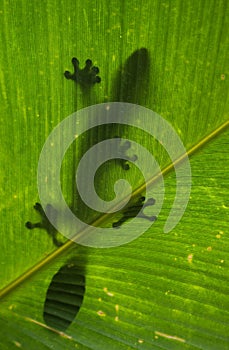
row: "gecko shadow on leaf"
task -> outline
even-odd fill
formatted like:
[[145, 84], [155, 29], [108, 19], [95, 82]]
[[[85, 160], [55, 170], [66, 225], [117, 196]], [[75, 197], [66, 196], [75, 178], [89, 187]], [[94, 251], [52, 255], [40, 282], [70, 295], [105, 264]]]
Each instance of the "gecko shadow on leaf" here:
[[[79, 312], [83, 302], [86, 282], [85, 273], [86, 262], [72, 261], [61, 267], [57, 273], [53, 276], [46, 293], [46, 297], [44, 302], [43, 315], [44, 320], [47, 325], [60, 331], [64, 331], [69, 327], [76, 317]], [[144, 98], [147, 92], [149, 77], [149, 57], [147, 49], [143, 48], [136, 51], [129, 57], [124, 65], [118, 72], [114, 81], [112, 94], [114, 101], [126, 102], [144, 104]], [[80, 86], [84, 97], [89, 101], [91, 97], [90, 93], [91, 87], [100, 83], [101, 79], [98, 75], [99, 71], [98, 67], [94, 67], [91, 60], [87, 60], [83, 69], [79, 69], [79, 61], [74, 57], [72, 61], [74, 68], [74, 72], [65, 71], [64, 75], [66, 79], [72, 80]], [[78, 149], [80, 154], [84, 154], [92, 145], [106, 139], [114, 137], [125, 138], [125, 132], [123, 136], [123, 126], [117, 124], [98, 126], [89, 131]], [[64, 243], [58, 239], [58, 232], [48, 220], [40, 204], [36, 203], [34, 207], [41, 216], [41, 222], [36, 223], [26, 222], [27, 229], [44, 228], [52, 238], [55, 245], [59, 247]], [[136, 203], [129, 204], [123, 212], [123, 216], [119, 221], [112, 223], [115, 230], [127, 220], [136, 216], [142, 208], [154, 204], [154, 200], [148, 200], [144, 205], [145, 197], [141, 197]], [[81, 213], [86, 212], [85, 204], [80, 202], [80, 198], [76, 196], [75, 179], [75, 158], [74, 157], [73, 172], [73, 197], [72, 210], [80, 209]], [[137, 155], [131, 154], [128, 160], [124, 160], [119, 163], [124, 171], [131, 169], [128, 161], [133, 162], [137, 160]], [[128, 142], [120, 143], [120, 154], [127, 156], [126, 152], [130, 149], [132, 143]], [[57, 211], [49, 204], [47, 210], [52, 211], [52, 215], [57, 216]], [[149, 217], [142, 214], [144, 218], [152, 221], [155, 220], [155, 216]]]

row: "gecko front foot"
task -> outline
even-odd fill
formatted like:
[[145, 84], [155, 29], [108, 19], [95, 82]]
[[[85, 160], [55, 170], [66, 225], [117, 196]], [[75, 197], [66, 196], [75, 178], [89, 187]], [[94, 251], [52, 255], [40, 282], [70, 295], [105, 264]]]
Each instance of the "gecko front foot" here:
[[[129, 166], [128, 162], [134, 162], [138, 159], [137, 155], [128, 156], [126, 153], [131, 147], [131, 142], [128, 140], [127, 140], [123, 143], [121, 143], [121, 137], [119, 136], [113, 136], [116, 138], [120, 139], [120, 145], [119, 150], [120, 158], [118, 159], [121, 165], [124, 170], [129, 170], [130, 168], [130, 164]], [[126, 159], [122, 159], [122, 157], [124, 154]]]
[[[47, 217], [40, 203], [36, 203], [34, 206], [34, 209], [40, 214], [41, 218], [41, 222], [33, 223], [29, 221], [24, 225], [29, 229], [33, 229], [38, 228], [46, 230], [48, 234], [52, 237], [53, 242], [57, 247], [61, 247], [59, 246], [63, 245], [63, 242], [59, 241], [57, 237], [58, 236], [58, 232], [55, 228], [50, 222]], [[49, 203], [46, 208], [46, 210], [48, 213], [48, 215], [50, 215], [55, 218], [57, 217], [57, 210], [53, 208]]]
[[[146, 207], [151, 206], [155, 204], [155, 199], [153, 198], [149, 198], [145, 203], [145, 197], [143, 196], [141, 196], [135, 204], [133, 204], [125, 209], [124, 209], [123, 213], [123, 217], [118, 221], [113, 223], [112, 226], [114, 228], [118, 228], [126, 221], [137, 216], [141, 218], [143, 218], [152, 221], [152, 222], [156, 220], [157, 218], [156, 216], [152, 215], [153, 216], [148, 216], [143, 213], [143, 211]], [[140, 210], [142, 212], [139, 214]]]
[[74, 68], [74, 72], [70, 73], [69, 71], [65, 71], [64, 76], [68, 79], [74, 80], [75, 82], [81, 84], [79, 85], [86, 86], [93, 85], [96, 83], [100, 83], [101, 79], [97, 74], [99, 73], [99, 68], [94, 66], [93, 65], [91, 60], [87, 59], [85, 63], [85, 67], [82, 69], [79, 68], [79, 62], [77, 58], [73, 57], [72, 59], [72, 63]]

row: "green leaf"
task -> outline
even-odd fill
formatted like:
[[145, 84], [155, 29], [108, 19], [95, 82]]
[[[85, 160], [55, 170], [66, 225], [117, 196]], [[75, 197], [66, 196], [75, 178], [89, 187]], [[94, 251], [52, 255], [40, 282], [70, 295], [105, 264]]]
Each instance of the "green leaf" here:
[[[67, 1], [15, 2], [4, 0], [0, 6], [0, 14], [2, 21], [0, 60], [3, 68], [0, 74], [1, 92], [1, 198], [0, 214], [1, 240], [1, 289], [0, 341], [1, 349], [131, 349], [227, 349], [228, 309], [228, 240], [226, 236], [228, 229], [228, 133], [226, 129], [228, 117], [228, 72], [226, 64], [228, 45], [228, 5], [227, 1], [136, 1]], [[95, 249], [78, 246], [69, 242], [56, 250], [51, 239], [43, 230], [29, 231], [24, 226], [28, 220], [35, 222], [40, 220], [32, 205], [39, 201], [36, 180], [37, 165], [42, 147], [53, 127], [74, 111], [87, 106], [107, 101], [125, 101], [142, 105], [155, 111], [171, 123], [192, 155], [191, 160], [193, 186], [190, 201], [182, 220], [169, 234], [163, 234], [163, 227], [175, 196], [175, 175], [170, 168], [164, 177], [166, 196], [159, 218], [145, 234], [127, 245], [108, 249]], [[86, 287], [82, 305], [77, 315], [64, 333], [46, 325], [43, 316], [46, 294], [54, 275], [64, 266], [72, 262], [85, 273]], [[80, 141], [80, 150], [70, 149], [62, 167], [62, 185], [67, 201], [76, 210], [79, 198], [73, 199], [72, 159], [77, 162], [90, 145], [104, 135], [92, 133]], [[72, 71], [71, 57], [78, 57], [81, 69], [89, 57], [100, 70], [101, 83], [86, 91], [64, 77], [64, 70]], [[108, 164], [99, 170], [98, 193], [105, 199], [112, 198], [114, 180], [124, 173], [121, 167], [113, 166], [106, 190], [102, 185], [106, 180]], [[151, 150], [163, 170], [168, 164], [168, 157], [161, 144]], [[123, 133], [146, 147], [151, 143], [138, 131], [124, 129]], [[137, 188], [143, 184], [138, 172], [130, 169], [125, 176]], [[80, 207], [80, 215], [90, 220], [94, 214]], [[213, 133], [215, 137], [206, 142]]]

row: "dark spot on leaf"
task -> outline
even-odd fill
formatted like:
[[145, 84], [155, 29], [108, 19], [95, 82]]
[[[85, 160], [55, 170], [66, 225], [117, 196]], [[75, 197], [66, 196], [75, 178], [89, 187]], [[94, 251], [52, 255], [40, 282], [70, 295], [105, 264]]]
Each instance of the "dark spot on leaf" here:
[[46, 294], [46, 298], [44, 304], [43, 317], [46, 324], [51, 327], [61, 331], [65, 331], [70, 325], [73, 321], [78, 313], [82, 305], [85, 291], [85, 277], [82, 268], [73, 264], [69, 264], [61, 267], [57, 273], [53, 277]]

